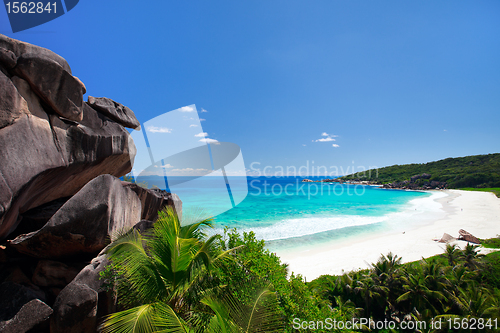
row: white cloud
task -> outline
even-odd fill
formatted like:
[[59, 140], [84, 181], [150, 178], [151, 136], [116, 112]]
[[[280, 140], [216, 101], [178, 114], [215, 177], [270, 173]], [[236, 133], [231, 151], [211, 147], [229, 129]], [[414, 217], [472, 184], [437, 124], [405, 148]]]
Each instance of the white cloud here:
[[302, 144], [302, 146], [306, 146], [306, 144]]
[[191, 172], [195, 170], [192, 168], [185, 168], [183, 169], [174, 169], [171, 171], [178, 172]]
[[190, 106], [186, 106], [181, 108], [178, 110], [181, 112], [193, 112], [195, 111], [194, 107]]
[[312, 142], [329, 142], [336, 141], [335, 137], [338, 137], [338, 135], [332, 135], [325, 132], [324, 132], [320, 135], [324, 138], [321, 138], [316, 140], [312, 140]]
[[162, 168], [173, 168], [173, 166], [169, 164], [162, 166]]
[[200, 133], [195, 135], [195, 137], [202, 137], [203, 138], [207, 136], [208, 134], [206, 132], [202, 132]]
[[147, 131], [153, 133], [171, 133], [172, 131], [172, 129], [164, 127], [149, 126], [148, 128], [147, 126]]
[[195, 169], [191, 168], [176, 168], [178, 169], [173, 169], [169, 172], [179, 175], [179, 174], [188, 175], [202, 175], [206, 174], [210, 170], [202, 168]]
[[199, 119], [201, 123], [201, 121], [206, 121], [206, 119], [199, 118], [201, 119]]
[[331, 137], [326, 137], [328, 138], [322, 138], [314, 141], [317, 142], [327, 142], [336, 141], [335, 139]]
[[201, 108], [201, 113], [204, 113], [209, 112], [203, 108]]
[[341, 147], [337, 144], [332, 144], [332, 146], [336, 148], [339, 147]]
[[192, 124], [188, 127], [192, 128], [190, 127], [197, 127], [199, 126], [195, 124]]
[[198, 141], [208, 143], [214, 143], [218, 142], [217, 140], [208, 138], [204, 138]]

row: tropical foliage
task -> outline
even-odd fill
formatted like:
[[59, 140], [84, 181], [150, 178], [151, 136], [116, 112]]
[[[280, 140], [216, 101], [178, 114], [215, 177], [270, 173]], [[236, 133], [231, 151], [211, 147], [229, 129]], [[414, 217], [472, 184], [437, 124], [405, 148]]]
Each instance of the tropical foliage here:
[[101, 326], [102, 332], [269, 332], [280, 331], [283, 324], [277, 308], [276, 294], [264, 286], [252, 293], [244, 303], [239, 302], [220, 281], [215, 273], [222, 266], [232, 261], [233, 247], [221, 252], [216, 245], [220, 236], [207, 236], [205, 229], [211, 226], [211, 219], [206, 219], [199, 222], [182, 226], [176, 214], [171, 210], [161, 211], [152, 232], [142, 235], [134, 230], [120, 237], [112, 243], [107, 252], [113, 264], [119, 301], [124, 310], [110, 315]]
[[[333, 307], [337, 306], [337, 297], [350, 300], [358, 307], [363, 309], [362, 316], [371, 318], [375, 321], [393, 320], [397, 322], [408, 321], [426, 321], [428, 329], [432, 320], [441, 319], [442, 321], [477, 318], [490, 319], [500, 322], [500, 257], [498, 251], [485, 256], [478, 254], [478, 246], [467, 244], [463, 251], [452, 245], [447, 245], [445, 254], [402, 265], [398, 257], [391, 254], [384, 256], [368, 270], [351, 272], [341, 276], [323, 276], [311, 282], [309, 286], [318, 294], [330, 301]], [[494, 323], [490, 328], [485, 327], [483, 331], [496, 331]]]

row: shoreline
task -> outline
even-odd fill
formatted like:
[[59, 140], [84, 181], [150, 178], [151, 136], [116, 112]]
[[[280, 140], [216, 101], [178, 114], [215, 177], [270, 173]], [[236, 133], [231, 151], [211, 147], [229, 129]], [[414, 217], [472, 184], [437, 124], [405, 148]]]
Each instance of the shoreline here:
[[[402, 262], [409, 262], [443, 253], [446, 244], [437, 242], [432, 239], [440, 239], [444, 232], [458, 238], [458, 229], [464, 229], [479, 238], [491, 238], [500, 233], [500, 200], [492, 193], [454, 190], [425, 191], [431, 193], [441, 193], [446, 194], [432, 199], [433, 204], [439, 205], [438, 209], [426, 213], [424, 224], [409, 222], [404, 228], [401, 222], [399, 227], [391, 230], [379, 232], [335, 243], [331, 242], [325, 245], [313, 246], [307, 249], [289, 249], [275, 252], [283, 262], [288, 264], [290, 272], [301, 274], [309, 282], [323, 274], [338, 275], [354, 270], [369, 268], [371, 263], [376, 262], [382, 254], [392, 253], [402, 257]], [[400, 213], [396, 218], [401, 218], [410, 213], [408, 209]], [[468, 243], [464, 241], [455, 241], [462, 249]]]

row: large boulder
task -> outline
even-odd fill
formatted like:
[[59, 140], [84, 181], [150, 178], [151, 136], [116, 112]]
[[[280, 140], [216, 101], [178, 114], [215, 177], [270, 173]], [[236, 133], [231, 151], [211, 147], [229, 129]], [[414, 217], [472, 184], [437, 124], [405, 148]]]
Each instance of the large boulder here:
[[[16, 83], [18, 91], [28, 104], [29, 115], [21, 108], [19, 112], [12, 112], [12, 116], [0, 118], [1, 122], [9, 125], [0, 129], [0, 147], [9, 147], [0, 151], [0, 233], [0, 241], [15, 229], [21, 220], [19, 215], [33, 208], [56, 199], [71, 196], [81, 189], [85, 184], [97, 176], [106, 173], [116, 176], [121, 176], [131, 171], [131, 161], [135, 154], [135, 147], [128, 132], [120, 125], [83, 103], [83, 120], [78, 123], [63, 119], [54, 114], [46, 113], [38, 96], [31, 91], [28, 84], [21, 78], [13, 77], [11, 82], [3, 76], [0, 80], [0, 92], [11, 89], [10, 82]], [[0, 109], [1, 114], [7, 114]], [[21, 100], [19, 105], [24, 106]]]
[[96, 258], [79, 273], [72, 282], [63, 289], [57, 297], [53, 307], [54, 313], [51, 319], [51, 333], [76, 333], [95, 332], [99, 315], [111, 313], [114, 309], [111, 307], [114, 305], [112, 293], [107, 292], [104, 279], [100, 279], [100, 275], [109, 263], [104, 254]]
[[[21, 214], [33, 208], [56, 199], [72, 196], [88, 182], [99, 175], [108, 173], [118, 177], [124, 175], [130, 171], [135, 152], [135, 147], [128, 133], [122, 125], [123, 121], [108, 111], [93, 108], [83, 101], [83, 95], [86, 91], [84, 84], [71, 74], [71, 70], [66, 60], [49, 50], [0, 35], [0, 148], [0, 220], [0, 240], [5, 239], [17, 226], [21, 221]], [[125, 110], [126, 118], [133, 122], [134, 116], [132, 110], [120, 108], [119, 104], [114, 111]]]
[[47, 304], [37, 299], [34, 299], [25, 304], [13, 318], [7, 321], [0, 322], [0, 331], [3, 333], [22, 333], [31, 331], [41, 327], [45, 323], [47, 323], [49, 318], [53, 311]]
[[41, 299], [40, 295], [35, 291], [25, 286], [9, 281], [0, 284], [0, 321], [9, 320], [14, 317], [23, 306], [30, 301], [34, 299]]
[[17, 60], [17, 65], [14, 72], [27, 81], [40, 98], [53, 110], [59, 115], [68, 119], [80, 122], [83, 118], [83, 96], [85, 88], [80, 80], [74, 77], [55, 61], [49, 58], [39, 54], [30, 53], [21, 55]]
[[18, 119], [29, 114], [28, 105], [22, 96], [20, 95], [15, 86], [9, 78], [4, 74], [0, 71], [0, 129], [10, 125], [14, 123]]
[[[66, 71], [71, 74], [71, 70], [69, 65], [64, 58], [49, 50], [48, 49], [10, 38], [4, 35], [0, 34], [0, 48], [13, 53], [16, 59], [25, 54], [39, 54], [39, 55], [50, 59], [56, 62]], [[9, 59], [13, 56], [9, 54]], [[0, 57], [0, 61], [2, 61], [2, 57]], [[14, 60], [10, 60], [11, 63]]]
[[95, 97], [89, 96], [87, 102], [90, 106], [111, 119], [119, 123], [125, 127], [131, 128], [135, 129], [140, 127], [140, 124], [132, 110], [127, 107], [108, 98], [102, 97], [99, 98]]
[[2, 64], [7, 68], [5, 69], [10, 69], [14, 68], [17, 63], [17, 58], [15, 54], [12, 51], [4, 49], [5, 48], [0, 47], [0, 64]]
[[72, 281], [76, 277], [79, 272], [77, 268], [69, 266], [63, 263], [55, 261], [47, 260], [40, 260], [37, 265], [33, 274], [32, 280], [35, 285], [42, 287], [64, 287]]
[[79, 333], [96, 332], [97, 317], [98, 293], [87, 285], [85, 284], [71, 283], [62, 290], [54, 304], [55, 311], [51, 319], [51, 333]]
[[174, 209], [179, 215], [181, 218], [182, 210], [182, 202], [176, 194], [168, 192], [164, 190], [143, 188], [135, 183], [126, 182], [122, 182], [124, 187], [133, 191], [140, 199], [142, 208], [141, 219], [144, 220], [155, 221], [157, 218], [158, 212], [167, 207]]
[[61, 207], [47, 223], [44, 227], [37, 231], [21, 235], [8, 243], [18, 251], [39, 258], [60, 258], [87, 253], [91, 254], [97, 253], [104, 248], [111, 238], [118, 232], [128, 230], [141, 220], [141, 204], [139, 199], [133, 191], [123, 186], [120, 180], [110, 175], [101, 175], [91, 181]]

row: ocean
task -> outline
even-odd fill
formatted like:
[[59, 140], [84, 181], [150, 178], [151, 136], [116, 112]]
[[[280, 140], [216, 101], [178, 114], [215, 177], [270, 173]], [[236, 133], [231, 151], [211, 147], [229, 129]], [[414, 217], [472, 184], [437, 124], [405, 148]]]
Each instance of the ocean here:
[[[374, 232], [391, 231], [405, 231], [426, 222], [426, 216], [439, 211], [441, 206], [434, 200], [442, 194], [438, 192], [433, 193], [425, 192], [381, 189], [375, 186], [332, 183], [312, 183], [302, 182], [303, 177], [228, 177], [231, 190], [234, 200], [228, 202], [228, 188], [217, 180], [218, 177], [200, 177], [194, 182], [169, 180], [172, 192], [177, 193], [183, 202], [183, 211], [202, 210], [208, 215], [214, 216], [216, 232], [222, 232], [224, 227], [236, 228], [241, 232], [253, 231], [258, 239], [264, 239], [268, 248], [274, 251], [279, 251], [304, 246], [319, 245], [344, 240], [350, 237], [362, 237]], [[325, 177], [306, 177], [314, 181]], [[245, 198], [246, 190], [244, 184], [248, 185], [248, 193]], [[233, 201], [238, 204], [232, 206]]]

